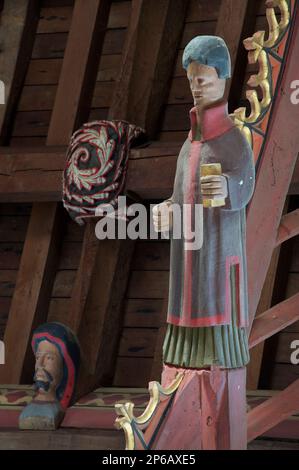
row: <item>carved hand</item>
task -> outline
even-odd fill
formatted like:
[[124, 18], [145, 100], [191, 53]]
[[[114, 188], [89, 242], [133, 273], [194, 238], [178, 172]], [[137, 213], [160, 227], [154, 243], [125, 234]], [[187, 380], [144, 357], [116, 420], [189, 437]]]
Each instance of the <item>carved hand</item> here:
[[200, 178], [202, 194], [203, 198], [208, 199], [225, 199], [228, 195], [228, 189], [227, 178], [223, 175], [210, 175], [208, 176], [204, 176]]
[[167, 200], [153, 207], [153, 218], [154, 228], [156, 232], [163, 232], [168, 231], [171, 229], [172, 225], [172, 212], [171, 208], [172, 202], [171, 200]]

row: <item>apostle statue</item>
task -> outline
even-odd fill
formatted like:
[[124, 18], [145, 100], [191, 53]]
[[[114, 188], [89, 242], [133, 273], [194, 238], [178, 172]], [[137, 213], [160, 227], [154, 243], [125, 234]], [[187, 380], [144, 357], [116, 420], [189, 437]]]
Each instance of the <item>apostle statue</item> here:
[[64, 325], [56, 322], [51, 322], [40, 326], [34, 331], [32, 342], [32, 346], [35, 357], [35, 369], [34, 382], [36, 394], [32, 402], [27, 405], [22, 412], [19, 419], [19, 428], [24, 429], [55, 430], [61, 422], [64, 416], [66, 408], [71, 404], [74, 398], [75, 388], [80, 361], [80, 349], [76, 338], [72, 331]]
[[[227, 103], [224, 98], [227, 79], [231, 76], [231, 63], [228, 49], [222, 38], [214, 36], [197, 36], [186, 46], [183, 56], [183, 66], [186, 71], [195, 105], [190, 111], [191, 129], [178, 157], [173, 193], [169, 199], [154, 207], [153, 216], [156, 231], [170, 232], [171, 246], [169, 295], [166, 338], [163, 347], [164, 369], [161, 382], [166, 386], [179, 368], [213, 371], [239, 370], [244, 374], [246, 365], [249, 361], [248, 341], [246, 328], [248, 324], [248, 309], [245, 229], [246, 221], [245, 209], [254, 192], [255, 172], [252, 150], [246, 139], [229, 117]], [[184, 234], [192, 235], [192, 229], [200, 227], [202, 231], [202, 242], [199, 248], [194, 247], [186, 237], [174, 237], [176, 206], [182, 209], [186, 206], [191, 208], [190, 217], [184, 218]], [[202, 218], [202, 224], [194, 224], [199, 213]], [[243, 383], [245, 400], [245, 387]]]

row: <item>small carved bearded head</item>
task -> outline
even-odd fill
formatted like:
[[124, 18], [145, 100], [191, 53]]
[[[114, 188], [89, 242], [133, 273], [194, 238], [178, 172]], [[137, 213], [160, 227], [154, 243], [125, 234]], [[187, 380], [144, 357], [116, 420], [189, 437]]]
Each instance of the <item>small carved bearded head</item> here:
[[48, 401], [56, 401], [56, 391], [62, 378], [63, 364], [63, 360], [57, 347], [52, 343], [46, 340], [39, 342], [35, 356], [36, 360], [35, 367], [35, 374], [34, 378], [35, 386], [39, 399], [44, 399]]
[[33, 335], [32, 344], [33, 351], [35, 355], [35, 372], [34, 379], [36, 392], [35, 401], [59, 401], [64, 410], [73, 401], [80, 360], [80, 350], [78, 342], [72, 331], [64, 325], [56, 322], [50, 322], [42, 325], [36, 329]]
[[189, 42], [184, 51], [183, 58], [183, 66], [186, 71], [194, 101], [194, 106], [201, 109], [208, 107], [222, 100], [225, 92], [226, 83], [226, 79], [231, 76], [231, 62], [228, 49], [222, 38], [215, 36], [197, 36]]

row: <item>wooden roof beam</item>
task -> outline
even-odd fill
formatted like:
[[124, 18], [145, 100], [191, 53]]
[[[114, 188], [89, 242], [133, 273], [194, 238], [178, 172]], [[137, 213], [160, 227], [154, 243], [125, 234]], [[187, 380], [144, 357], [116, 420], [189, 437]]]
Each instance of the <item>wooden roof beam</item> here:
[[299, 410], [298, 395], [299, 397], [299, 378], [297, 380], [281, 392], [256, 407], [248, 413], [248, 435], [247, 433], [248, 442], [250, 442], [287, 418]]
[[1, 16], [0, 41], [1, 46], [0, 55], [0, 69], [1, 73], [0, 78], [3, 82], [5, 86], [5, 104], [0, 104], [0, 145], [7, 145], [10, 135], [10, 127], [22, 88], [33, 47], [39, 16], [39, 4], [38, 0], [15, 0], [12, 2], [6, 1]]
[[276, 243], [277, 246], [288, 240], [293, 237], [299, 234], [299, 209], [297, 209], [283, 216], [280, 223], [277, 236]]
[[249, 341], [250, 348], [251, 348], [259, 344], [263, 341], [287, 327], [299, 320], [299, 293], [289, 298], [284, 301], [277, 304], [262, 314], [256, 317], [254, 321]]

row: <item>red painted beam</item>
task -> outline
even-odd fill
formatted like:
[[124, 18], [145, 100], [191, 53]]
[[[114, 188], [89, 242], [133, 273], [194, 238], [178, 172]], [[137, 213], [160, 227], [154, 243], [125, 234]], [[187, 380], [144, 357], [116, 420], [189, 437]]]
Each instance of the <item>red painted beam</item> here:
[[299, 320], [299, 293], [298, 293], [268, 310], [254, 319], [253, 325], [250, 336], [249, 343], [251, 349], [273, 335]]
[[248, 442], [249, 442], [262, 435], [275, 426], [286, 419], [293, 414], [299, 411], [299, 403], [298, 399], [299, 393], [299, 378], [294, 383], [281, 392], [255, 408], [248, 413]]
[[278, 231], [276, 243], [277, 246], [291, 238], [299, 234], [299, 209], [297, 209], [287, 214], [282, 217], [280, 225]]
[[281, 218], [286, 195], [287, 195], [298, 153], [299, 143], [298, 123], [299, 119], [299, 106], [291, 103], [292, 82], [299, 78], [299, 63], [297, 59], [299, 55], [299, 15], [297, 14], [292, 27], [293, 34], [291, 40], [281, 84], [273, 105], [272, 113], [264, 150], [258, 171], [254, 196], [248, 208], [247, 221], [247, 242], [248, 276], [249, 308], [251, 325], [253, 321], [273, 251], [276, 244], [277, 232]]

